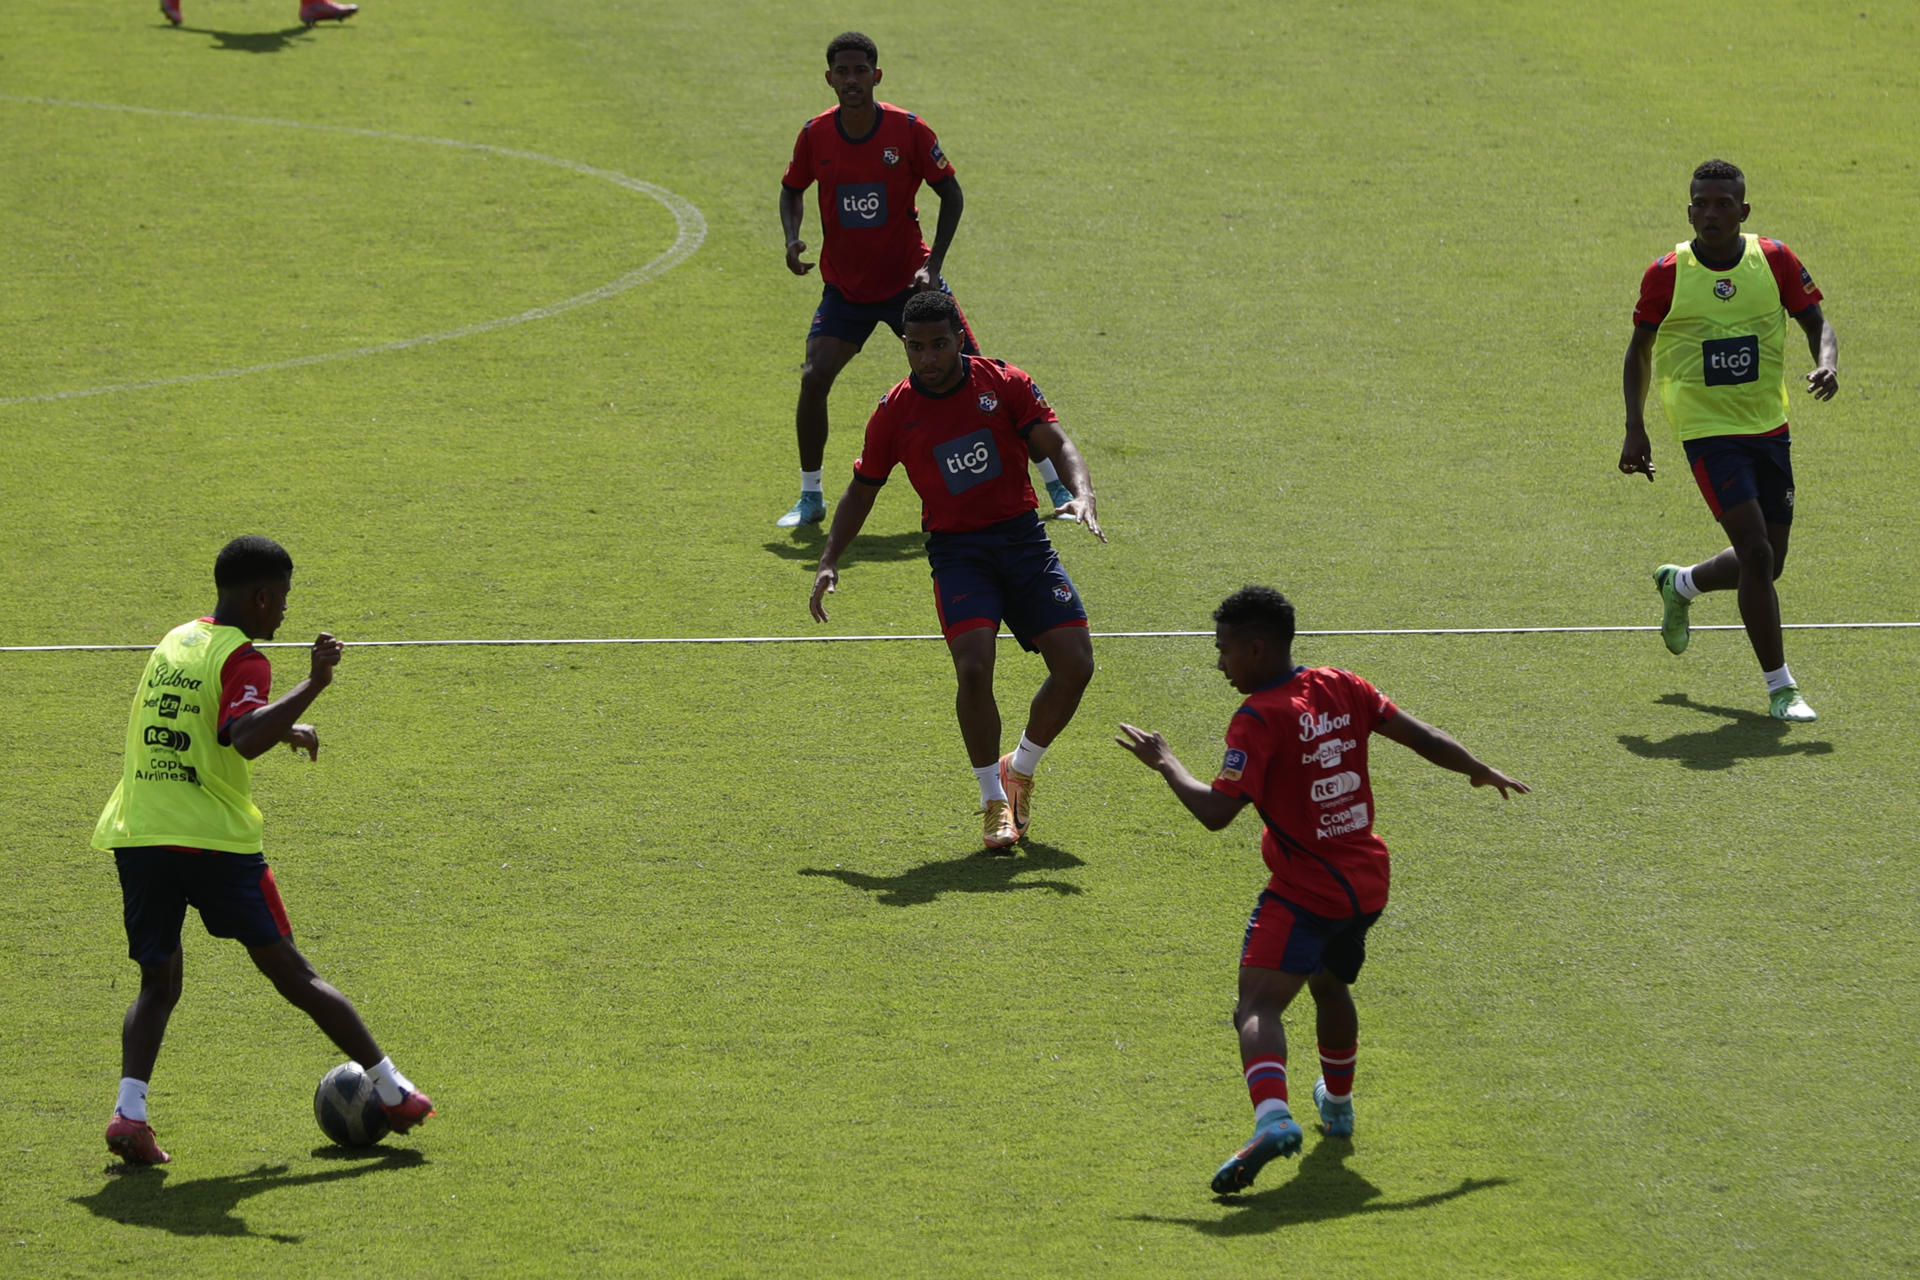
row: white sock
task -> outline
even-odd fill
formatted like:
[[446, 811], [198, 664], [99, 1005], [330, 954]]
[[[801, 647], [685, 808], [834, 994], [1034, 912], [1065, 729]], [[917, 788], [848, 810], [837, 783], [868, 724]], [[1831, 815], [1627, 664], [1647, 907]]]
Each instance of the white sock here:
[[1290, 1116], [1290, 1109], [1286, 1101], [1269, 1097], [1256, 1105], [1255, 1110], [1256, 1129], [1270, 1115], [1276, 1112], [1284, 1116]]
[[1037, 766], [1047, 748], [1033, 743], [1023, 732], [1019, 743], [1009, 763], [1012, 770], [1026, 777], [1032, 777]]
[[133, 1121], [146, 1122], [148, 1118], [147, 1105], [148, 1082], [131, 1078], [121, 1078], [119, 1086], [119, 1091], [115, 1109], [120, 1116]]
[[395, 1105], [401, 1102], [415, 1087], [393, 1064], [390, 1057], [386, 1057], [366, 1072], [383, 1104]]
[[1043, 480], [1049, 483], [1058, 481], [1060, 477], [1052, 460], [1043, 458], [1038, 461], [1036, 468]]
[[1784, 688], [1795, 684], [1787, 665], [1783, 664], [1779, 669], [1764, 672], [1763, 675], [1770, 694]]
[[1686, 601], [1690, 601], [1704, 593], [1694, 583], [1692, 567], [1680, 568], [1673, 576], [1673, 583], [1676, 594]]
[[810, 471], [801, 470], [802, 493], [823, 493], [822, 480], [823, 468]]
[[973, 769], [979, 784], [983, 809], [988, 802], [996, 800], [1005, 801], [1007, 798], [1000, 780], [997, 760], [994, 764]]

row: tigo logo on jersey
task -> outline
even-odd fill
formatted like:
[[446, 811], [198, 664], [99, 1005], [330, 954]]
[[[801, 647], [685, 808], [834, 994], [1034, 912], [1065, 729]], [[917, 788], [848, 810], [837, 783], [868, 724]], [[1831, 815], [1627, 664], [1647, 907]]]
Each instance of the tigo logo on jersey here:
[[1229, 749], [1226, 753], [1219, 775], [1222, 780], [1233, 781], [1238, 780], [1242, 777], [1247, 759], [1246, 753], [1239, 749]]
[[1709, 387], [1749, 383], [1758, 381], [1759, 348], [1757, 335], [1746, 335], [1733, 338], [1709, 340], [1702, 342], [1702, 353], [1704, 384]]
[[1337, 774], [1315, 780], [1311, 787], [1311, 799], [1317, 802], [1330, 802], [1358, 791], [1362, 784], [1358, 772], [1344, 771]]
[[1735, 296], [1737, 289], [1731, 280], [1721, 279], [1713, 286], [1713, 292], [1716, 297], [1722, 300], [1728, 300]]
[[901, 155], [896, 147], [888, 147], [883, 149], [882, 158], [884, 164], [889, 167], [897, 166]]
[[1001, 459], [995, 447], [990, 429], [983, 428], [968, 435], [936, 445], [933, 450], [934, 458], [950, 494], [957, 495], [979, 484], [997, 477], [1002, 473]]
[[842, 227], [857, 229], [886, 225], [888, 212], [886, 186], [881, 183], [843, 184], [836, 188], [839, 222]]

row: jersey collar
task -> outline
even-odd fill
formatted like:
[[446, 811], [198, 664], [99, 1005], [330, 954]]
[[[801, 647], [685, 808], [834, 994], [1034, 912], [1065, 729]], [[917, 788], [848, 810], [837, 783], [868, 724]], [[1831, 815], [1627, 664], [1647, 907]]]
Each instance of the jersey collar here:
[[1297, 665], [1286, 675], [1266, 685], [1260, 687], [1253, 692], [1257, 693], [1263, 692], [1282, 687], [1303, 673], [1307, 669], [1302, 665]]

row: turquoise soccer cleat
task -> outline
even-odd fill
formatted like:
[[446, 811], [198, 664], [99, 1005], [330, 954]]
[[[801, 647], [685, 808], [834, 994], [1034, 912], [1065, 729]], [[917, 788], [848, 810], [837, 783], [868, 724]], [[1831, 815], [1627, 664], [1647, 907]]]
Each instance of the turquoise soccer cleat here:
[[803, 491], [795, 505], [775, 522], [778, 528], [790, 528], [823, 522], [825, 515], [824, 496], [821, 492]]
[[1788, 685], [1770, 694], [1770, 713], [1773, 718], [1791, 723], [1809, 723], [1817, 720], [1817, 714], [1804, 699], [1795, 685]]
[[1323, 1077], [1315, 1081], [1313, 1098], [1321, 1118], [1321, 1132], [1328, 1137], [1351, 1137], [1354, 1127], [1354, 1113], [1351, 1098], [1341, 1102], [1329, 1102], [1325, 1082]]
[[1074, 500], [1074, 494], [1061, 480], [1046, 481], [1046, 489], [1048, 496], [1054, 507], [1054, 518], [1060, 518], [1059, 509]]
[[1683, 566], [1668, 564], [1659, 567], [1654, 573], [1653, 578], [1663, 604], [1661, 631], [1663, 640], [1670, 652], [1676, 655], [1682, 654], [1688, 646], [1690, 638], [1689, 612], [1690, 602], [1680, 597], [1674, 586], [1674, 579]]
[[1251, 1185], [1262, 1168], [1275, 1157], [1291, 1157], [1301, 1150], [1304, 1139], [1303, 1131], [1287, 1112], [1278, 1112], [1257, 1128], [1251, 1140], [1238, 1152], [1221, 1166], [1212, 1178], [1211, 1187], [1216, 1194], [1224, 1195], [1243, 1190]]

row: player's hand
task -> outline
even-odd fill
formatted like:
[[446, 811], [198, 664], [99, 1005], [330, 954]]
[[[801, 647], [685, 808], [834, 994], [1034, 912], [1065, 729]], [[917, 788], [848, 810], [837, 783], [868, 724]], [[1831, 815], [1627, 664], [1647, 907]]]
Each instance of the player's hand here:
[[1510, 791], [1517, 794], [1527, 794], [1532, 789], [1527, 785], [1512, 778], [1497, 770], [1488, 769], [1483, 772], [1470, 775], [1471, 785], [1475, 787], [1492, 786], [1498, 789], [1504, 798], [1508, 797]]
[[1167, 742], [1160, 733], [1146, 731], [1122, 721], [1119, 726], [1123, 736], [1114, 738], [1116, 743], [1129, 751], [1150, 768], [1163, 773], [1169, 765], [1177, 762]]
[[1077, 497], [1058, 508], [1054, 514], [1056, 519], [1070, 519], [1085, 525], [1094, 536], [1104, 543], [1107, 541], [1098, 521], [1095, 511], [1095, 498], [1089, 494], [1082, 497]]
[[318, 635], [312, 647], [309, 679], [314, 685], [321, 686], [329, 684], [343, 653], [344, 645], [330, 633], [323, 633]]
[[1650, 482], [1654, 479], [1656, 469], [1653, 461], [1650, 441], [1644, 428], [1629, 427], [1626, 432], [1618, 465], [1623, 474], [1641, 473], [1646, 475]]
[[814, 264], [801, 259], [807, 248], [806, 242], [800, 240], [789, 241], [786, 247], [786, 265], [793, 274], [803, 277], [812, 270]]
[[305, 750], [309, 753], [310, 760], [316, 760], [320, 749], [319, 737], [315, 726], [308, 724], [295, 724], [288, 731], [284, 740], [294, 752]]
[[837, 589], [837, 568], [822, 565], [817, 572], [809, 603], [810, 613], [819, 622], [828, 622], [828, 617], [823, 604], [825, 595], [835, 593]]
[[916, 293], [937, 290], [936, 274], [929, 265], [922, 265], [914, 274], [911, 281], [912, 291]]
[[1829, 366], [1821, 366], [1806, 376], [1809, 390], [1817, 400], [1823, 401], [1832, 400], [1839, 389], [1837, 371]]

